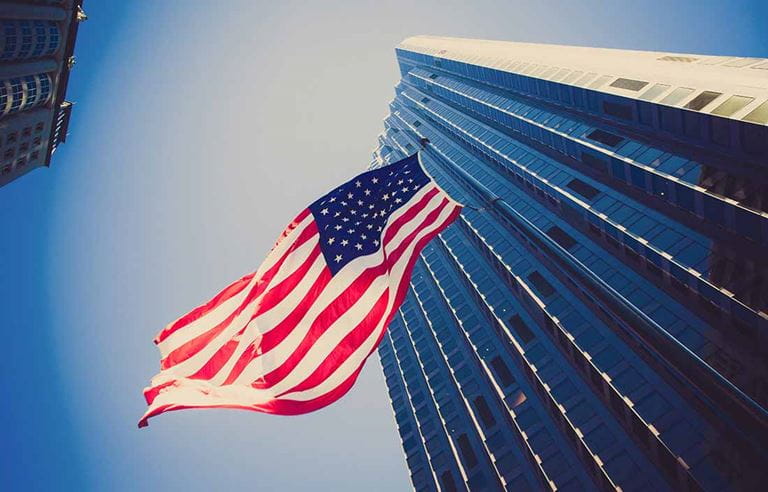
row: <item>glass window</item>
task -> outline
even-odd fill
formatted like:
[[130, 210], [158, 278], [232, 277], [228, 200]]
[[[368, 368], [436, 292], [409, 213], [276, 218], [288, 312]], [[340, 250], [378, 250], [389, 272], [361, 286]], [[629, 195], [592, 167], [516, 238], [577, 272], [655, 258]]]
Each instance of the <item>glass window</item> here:
[[760, 124], [764, 124], [768, 123], [768, 101], [766, 101], [752, 111], [743, 118], [743, 121], [746, 121]]
[[619, 78], [609, 85], [612, 87], [634, 91], [638, 91], [642, 89], [649, 84], [648, 82], [631, 79], [623, 78]]
[[496, 422], [494, 417], [484, 397], [479, 395], [474, 401], [477, 410], [484, 425], [488, 428], [492, 427]]
[[501, 381], [501, 386], [507, 386], [514, 382], [514, 378], [509, 370], [507, 366], [501, 358], [497, 356], [491, 362], [492, 367]]
[[656, 84], [644, 93], [639, 96], [639, 99], [648, 101], [652, 101], [670, 88], [672, 86], [665, 84]]
[[573, 238], [557, 226], [554, 226], [547, 231], [547, 235], [548, 235], [556, 242], [565, 249], [567, 250], [574, 246], [576, 242]]
[[593, 187], [577, 178], [573, 178], [566, 186], [589, 200], [591, 200], [600, 193]]
[[615, 147], [624, 140], [622, 137], [615, 135], [605, 131], [598, 129], [596, 129], [587, 135], [587, 138], [604, 144], [611, 147]]
[[466, 434], [462, 434], [458, 439], [458, 444], [465, 462], [469, 468], [475, 466], [478, 462], [477, 458], [472, 448], [468, 438]]
[[547, 297], [554, 293], [554, 289], [551, 285], [538, 271], [535, 271], [530, 274], [526, 278], [531, 281], [531, 282], [535, 288], [542, 296]]
[[699, 111], [705, 107], [723, 94], [719, 92], [709, 91], [704, 91], [686, 104], [683, 108]]
[[671, 92], [671, 93], [661, 100], [660, 103], [663, 104], [673, 106], [677, 104], [688, 96], [695, 91], [693, 88], [679, 87]]
[[516, 314], [509, 318], [509, 324], [524, 343], [527, 343], [535, 338], [535, 336], [523, 321], [519, 315]]
[[745, 96], [734, 95], [718, 106], [710, 113], [712, 114], [727, 117], [732, 115], [743, 108], [755, 99], [751, 97]]

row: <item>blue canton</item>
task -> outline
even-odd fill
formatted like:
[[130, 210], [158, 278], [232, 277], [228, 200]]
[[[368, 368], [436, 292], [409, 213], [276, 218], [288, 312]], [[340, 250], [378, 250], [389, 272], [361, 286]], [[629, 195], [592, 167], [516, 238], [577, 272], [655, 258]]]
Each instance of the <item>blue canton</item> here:
[[381, 168], [363, 173], [308, 206], [318, 226], [321, 248], [328, 266], [334, 275], [346, 264], [358, 257], [370, 254], [379, 249], [382, 239], [382, 232], [390, 215], [406, 203], [431, 180], [419, 166], [418, 158], [416, 154], [402, 160]]

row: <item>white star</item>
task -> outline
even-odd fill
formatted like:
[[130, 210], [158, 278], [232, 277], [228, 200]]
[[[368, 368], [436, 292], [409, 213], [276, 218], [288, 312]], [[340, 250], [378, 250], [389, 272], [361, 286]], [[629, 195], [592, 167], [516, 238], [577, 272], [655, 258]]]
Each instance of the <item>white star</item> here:
[[346, 246], [347, 245], [349, 241], [346, 239], [345, 239], [341, 241], [341, 245], [344, 246]]
[[413, 179], [411, 178], [409, 178], [408, 181], [409, 183], [413, 183]]
[[370, 204], [368, 208], [370, 209], [373, 209], [374, 207], [374, 205], [372, 204], [371, 205]]
[[382, 216], [386, 215], [386, 210], [381, 210], [380, 213], [381, 217]]
[[374, 177], [373, 179], [372, 177], [372, 183], [374, 184], [378, 183], [379, 179], [378, 181], [378, 178]]
[[334, 217], [337, 217], [341, 215], [340, 212], [336, 212], [334, 215]]
[[335, 258], [335, 262], [339, 263], [342, 259], [342, 255], [336, 255]]
[[365, 203], [361, 200], [358, 200], [357, 202], [358, 206], [361, 206]]
[[334, 243], [336, 238], [332, 237], [328, 239], [328, 243], [329, 245]]
[[360, 243], [356, 243], [355, 247], [357, 250], [361, 250], [362, 249], [362, 245]]
[[407, 170], [409, 171], [405, 171], [404, 174], [408, 174], [412, 171]]
[[341, 203], [343, 206], [347, 206], [349, 204], [345, 201], [341, 201]]
[[[377, 231], [380, 232], [382, 231], [382, 227], [380, 225], [378, 228], [377, 226]], [[376, 243], [378, 243], [377, 240]]]
[[373, 218], [377, 218], [379, 215], [377, 211], [373, 216]]
[[370, 189], [366, 189], [365, 191], [364, 189], [364, 192], [366, 196], [370, 195], [371, 191]]
[[350, 234], [354, 233], [356, 231], [353, 229], [349, 229], [346, 231]]
[[356, 221], [355, 224], [357, 226], [358, 226], [362, 223], [360, 221]]
[[419, 187], [418, 183], [417, 185], [414, 185], [413, 188], [414, 192], [418, 187], [419, 189]]
[[403, 187], [402, 190], [402, 192], [408, 192], [409, 190], [409, 188], [407, 187]]
[[368, 229], [372, 229], [373, 227], [373, 225], [372, 224], [369, 224], [366, 226]]
[[361, 188], [362, 183], [358, 180], [355, 182], [355, 186], [359, 188], [360, 186]]
[[334, 228], [337, 230], [341, 230], [342, 228], [342, 226], [340, 225], [336, 225]]
[[367, 240], [367, 236], [364, 234], [362, 234], [361, 237], [361, 239], [365, 240], [366, 238]]
[[405, 182], [403, 181], [405, 180], [402, 179], [398, 180], [397, 184], [400, 185], [401, 185]]
[[390, 198], [389, 194], [385, 194], [382, 196], [382, 200], [386, 201]]
[[334, 202], [336, 201], [336, 197], [331, 197], [329, 201], [330, 202]]
[[348, 199], [352, 199], [354, 195], [352, 193], [348, 193], [347, 196]]
[[356, 215], [357, 211], [356, 213], [356, 210], [352, 209], [351, 211], [350, 209], [350, 213], [353, 215]]
[[377, 240], [375, 240], [373, 241], [374, 245], [378, 246], [379, 245], [379, 241]]
[[402, 199], [398, 198], [396, 198], [395, 201], [395, 203], [401, 203], [402, 201]]
[[366, 218], [370, 215], [366, 213], [362, 214], [363, 219], [364, 218]]
[[327, 215], [328, 213], [328, 208], [325, 208], [321, 210], [321, 214], [323, 215]]
[[345, 222], [348, 222], [349, 220], [349, 218], [345, 217], [344, 216], [341, 220]]

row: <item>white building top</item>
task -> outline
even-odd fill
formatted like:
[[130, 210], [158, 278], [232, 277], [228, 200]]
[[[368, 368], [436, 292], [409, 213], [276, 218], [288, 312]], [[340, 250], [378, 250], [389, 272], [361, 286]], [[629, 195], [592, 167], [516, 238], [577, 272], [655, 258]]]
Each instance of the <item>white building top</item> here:
[[612, 94], [764, 125], [768, 125], [768, 59], [596, 48], [428, 36], [416, 36], [405, 39], [398, 47], [400, 49], [490, 68]]

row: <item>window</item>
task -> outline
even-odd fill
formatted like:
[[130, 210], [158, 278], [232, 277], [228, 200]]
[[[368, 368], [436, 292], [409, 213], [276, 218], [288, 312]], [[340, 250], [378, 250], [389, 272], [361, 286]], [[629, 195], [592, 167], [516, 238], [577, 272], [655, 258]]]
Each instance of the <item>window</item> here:
[[680, 87], [674, 90], [668, 95], [663, 99], [659, 102], [662, 104], [673, 106], [677, 104], [691, 94], [695, 90], [691, 88]]
[[683, 108], [699, 111], [705, 107], [720, 96], [722, 95], [722, 93], [710, 91], [705, 91], [700, 94], [687, 103]]
[[510, 326], [524, 343], [528, 343], [535, 338], [535, 336], [523, 321], [519, 315], [516, 314], [509, 318], [509, 324]]
[[745, 117], [741, 120], [760, 124], [764, 124], [768, 123], [768, 101], [766, 101], [745, 116]]
[[22, 132], [23, 137], [29, 137], [31, 134], [32, 127], [25, 127]]
[[468, 438], [466, 434], [462, 434], [458, 439], [458, 444], [465, 462], [469, 468], [474, 467], [478, 462], [477, 458], [472, 448]]
[[479, 395], [474, 401], [475, 406], [485, 427], [489, 428], [493, 426], [496, 422], [494, 417], [484, 397]]
[[542, 296], [547, 297], [551, 295], [555, 292], [553, 287], [551, 285], [538, 271], [534, 271], [526, 277], [532, 283], [535, 288]]
[[554, 226], [547, 231], [547, 235], [549, 236], [556, 242], [565, 249], [568, 250], [576, 244], [576, 241], [569, 235], [557, 226]]
[[449, 492], [453, 492], [457, 490], [454, 479], [450, 471], [446, 471], [441, 474], [440, 480], [441, 484], [441, 488]]
[[434, 74], [434, 73], [430, 75], [429, 78], [434, 80], [434, 79], [438, 78], [438, 74]]
[[426, 97], [423, 97], [421, 100], [421, 102], [425, 104], [431, 101], [430, 100], [430, 99]]
[[638, 91], [642, 89], [649, 84], [648, 82], [631, 79], [623, 78], [619, 78], [609, 85], [609, 86], [632, 91]]
[[497, 355], [491, 362], [491, 364], [498, 377], [499, 377], [503, 386], [507, 386], [514, 382], [514, 378], [509, 370], [509, 369], [502, 359]]
[[35, 132], [39, 133], [42, 132], [42, 131], [44, 127], [44, 123], [42, 122], [38, 122], [35, 126]]
[[612, 102], [604, 101], [603, 104], [603, 112], [608, 115], [611, 116], [627, 120], [632, 120], [632, 110], [630, 106], [623, 104], [616, 103]]
[[590, 185], [584, 182], [577, 178], [575, 178], [567, 184], [567, 187], [571, 189], [589, 200], [591, 200], [600, 193], [600, 192]]
[[596, 129], [587, 135], [587, 138], [604, 144], [610, 147], [615, 147], [624, 140], [622, 137], [615, 135], [605, 131], [598, 129]]
[[745, 96], [734, 95], [718, 106], [710, 113], [712, 114], [725, 117], [729, 117], [743, 108], [754, 100], [754, 98]]
[[651, 88], [641, 95], [640, 94], [639, 99], [647, 101], [652, 101], [655, 99], [672, 86], [664, 84], [655, 84]]
[[417, 120], [416, 121], [415, 120], [413, 124], [416, 128], [417, 127], [421, 126], [421, 122]]

